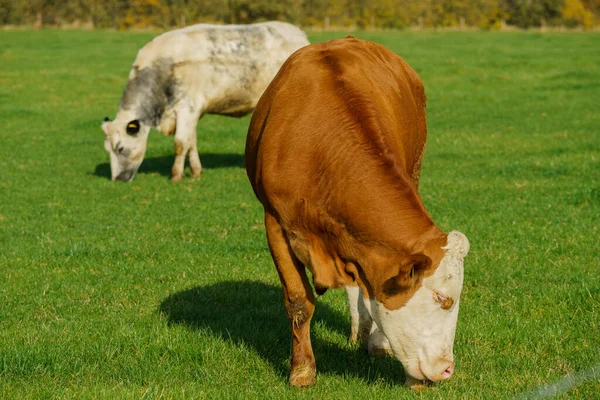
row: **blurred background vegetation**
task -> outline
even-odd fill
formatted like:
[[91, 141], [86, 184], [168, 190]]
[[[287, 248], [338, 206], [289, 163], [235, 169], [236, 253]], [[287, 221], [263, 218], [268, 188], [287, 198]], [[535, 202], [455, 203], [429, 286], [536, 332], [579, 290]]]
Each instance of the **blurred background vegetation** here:
[[300, 26], [327, 29], [341, 28], [381, 29], [432, 28], [444, 27], [492, 29], [544, 27], [559, 27], [591, 29], [600, 25], [600, 0], [26, 0], [0, 0], [0, 26], [51, 26], [81, 28], [113, 28], [117, 29], [172, 28], [203, 22], [220, 23], [249, 23], [270, 20], [288, 21]]

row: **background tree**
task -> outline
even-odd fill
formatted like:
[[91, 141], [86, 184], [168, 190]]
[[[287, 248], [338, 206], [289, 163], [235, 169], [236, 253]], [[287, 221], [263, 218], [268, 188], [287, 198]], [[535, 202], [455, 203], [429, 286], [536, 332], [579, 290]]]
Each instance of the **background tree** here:
[[562, 16], [564, 21], [567, 26], [581, 26], [589, 28], [593, 26], [594, 21], [594, 17], [592, 12], [586, 9], [583, 3], [579, 0], [565, 0], [564, 7], [562, 11]]
[[600, 0], [363, 0], [27, 0], [0, 0], [0, 24], [44, 26], [87, 23], [91, 22], [95, 27], [124, 29], [152, 27], [166, 29], [202, 22], [225, 23], [249, 23], [268, 20], [281, 20], [304, 26], [329, 27], [357, 27], [361, 29], [380, 28], [404, 29], [413, 26], [425, 28], [450, 27], [475, 27], [487, 29], [497, 29], [506, 24], [524, 28], [552, 25], [591, 27], [599, 23]]
[[548, 23], [552, 24], [557, 22], [557, 18], [561, 16], [563, 5], [563, 0], [504, 0], [504, 9], [509, 17], [507, 21], [508, 23], [522, 28], [537, 27]]

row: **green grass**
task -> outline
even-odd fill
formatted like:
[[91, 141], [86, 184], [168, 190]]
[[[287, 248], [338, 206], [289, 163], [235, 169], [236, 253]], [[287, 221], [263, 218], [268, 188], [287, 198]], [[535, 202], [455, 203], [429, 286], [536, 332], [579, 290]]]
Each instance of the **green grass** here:
[[[168, 178], [173, 157], [172, 139], [153, 132], [144, 164], [132, 184], [111, 183], [100, 123], [104, 116], [114, 116], [134, 55], [155, 33], [52, 31], [0, 31], [0, 318], [0, 398], [302, 398], [325, 399], [402, 398], [510, 398], [553, 383], [582, 371], [588, 378], [561, 395], [565, 398], [600, 398], [600, 266], [598, 261], [600, 208], [600, 35], [592, 33], [469, 33], [445, 32], [353, 33], [386, 45], [403, 56], [420, 73], [427, 90], [429, 138], [422, 173], [421, 192], [428, 209], [441, 229], [463, 231], [471, 241], [455, 349], [457, 369], [453, 379], [415, 395], [402, 386], [403, 368], [393, 358], [375, 359], [347, 342], [349, 319], [343, 291], [330, 291], [320, 298], [311, 330], [318, 368], [317, 386], [302, 392], [288, 387], [290, 336], [278, 279], [266, 246], [260, 203], [255, 199], [243, 169], [243, 151], [248, 120], [209, 116], [199, 123], [199, 147], [204, 166], [203, 179], [172, 184]], [[311, 33], [312, 42], [342, 37], [345, 33]]]

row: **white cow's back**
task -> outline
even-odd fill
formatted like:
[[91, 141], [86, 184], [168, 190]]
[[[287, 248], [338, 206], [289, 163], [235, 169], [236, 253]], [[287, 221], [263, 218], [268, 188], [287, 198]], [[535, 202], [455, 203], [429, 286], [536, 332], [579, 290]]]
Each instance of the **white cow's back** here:
[[305, 33], [294, 25], [277, 21], [271, 21], [262, 23], [246, 25], [224, 25], [198, 24], [161, 34], [143, 47], [138, 53], [134, 65], [140, 69], [150, 65], [158, 58], [168, 58], [172, 63], [191, 62], [213, 62], [216, 58], [222, 63], [236, 62], [236, 47], [241, 39], [246, 40], [254, 59], [271, 59], [284, 57], [281, 63], [294, 51], [308, 44], [308, 40]]

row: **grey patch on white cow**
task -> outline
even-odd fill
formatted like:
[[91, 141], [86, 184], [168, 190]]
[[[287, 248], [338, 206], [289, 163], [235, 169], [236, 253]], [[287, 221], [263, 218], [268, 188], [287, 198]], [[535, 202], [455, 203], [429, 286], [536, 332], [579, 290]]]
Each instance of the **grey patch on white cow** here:
[[[231, 65], [229, 60], [232, 55], [239, 61], [236, 67], [240, 68], [240, 72], [237, 77], [241, 87], [249, 91], [254, 85], [259, 74], [259, 69], [254, 52], [258, 49], [265, 45], [266, 38], [265, 31], [259, 27], [246, 27], [248, 28], [227, 31], [212, 29], [206, 31], [207, 38], [211, 46], [209, 59], [210, 63], [217, 76], [218, 74], [231, 74]], [[280, 34], [270, 27], [268, 27], [269, 32], [280, 38]]]
[[271, 35], [279, 39], [283, 39], [282, 35], [277, 30], [270, 26], [268, 26], [266, 27], [270, 34]]
[[264, 44], [265, 40], [265, 32], [261, 27], [255, 26], [247, 26], [240, 29], [232, 29], [228, 30], [218, 29], [207, 29], [205, 30], [207, 38], [216, 52], [211, 55], [216, 55], [224, 49], [223, 45], [228, 43], [235, 44], [235, 48], [229, 49], [234, 54], [249, 54], [251, 49], [255, 49], [259, 46]]
[[135, 71], [134, 78], [129, 80], [126, 87], [120, 102], [120, 108], [124, 110], [129, 110], [133, 109], [141, 122], [155, 127], [159, 124], [166, 107], [176, 103], [178, 95], [178, 85], [173, 73], [173, 64], [171, 60], [164, 58], [159, 58], [153, 62], [150, 66], [140, 69], [136, 66], [132, 67]]

